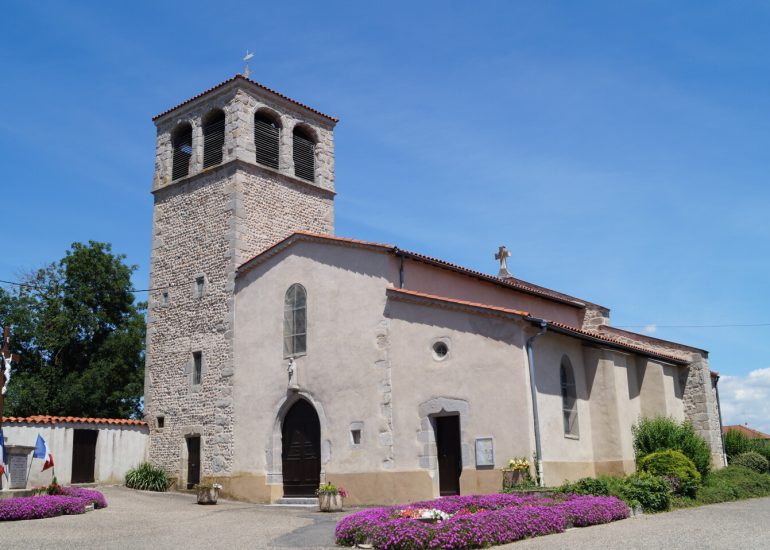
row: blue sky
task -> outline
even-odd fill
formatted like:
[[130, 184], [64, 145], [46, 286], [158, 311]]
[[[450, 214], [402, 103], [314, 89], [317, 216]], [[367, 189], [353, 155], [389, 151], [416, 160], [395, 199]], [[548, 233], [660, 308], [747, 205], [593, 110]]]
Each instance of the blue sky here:
[[[770, 361], [766, 353], [770, 332], [768, 273], [770, 269], [770, 192], [768, 188], [770, 129], [770, 5], [762, 2], [403, 2], [250, 2], [6, 2], [0, 28], [0, 139], [2, 170], [3, 231], [0, 279], [18, 280], [20, 273], [61, 257], [72, 241], [105, 240], [137, 266], [136, 287], [147, 288], [155, 137], [150, 117], [241, 71], [245, 49], [253, 50], [252, 78], [341, 119], [336, 132], [337, 189], [336, 234], [387, 242], [495, 274], [493, 253], [503, 243], [513, 252], [508, 266], [515, 276], [611, 307], [613, 323], [711, 350], [711, 367], [725, 375], [726, 422], [749, 422], [770, 432]], [[763, 324], [767, 326], [706, 328], [691, 325]]]

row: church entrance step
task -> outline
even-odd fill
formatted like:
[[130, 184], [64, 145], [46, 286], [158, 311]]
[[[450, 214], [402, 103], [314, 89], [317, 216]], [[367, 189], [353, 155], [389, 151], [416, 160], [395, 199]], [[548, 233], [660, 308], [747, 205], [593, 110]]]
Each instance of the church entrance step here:
[[318, 499], [314, 497], [285, 497], [279, 499], [272, 504], [275, 506], [308, 507], [319, 507]]

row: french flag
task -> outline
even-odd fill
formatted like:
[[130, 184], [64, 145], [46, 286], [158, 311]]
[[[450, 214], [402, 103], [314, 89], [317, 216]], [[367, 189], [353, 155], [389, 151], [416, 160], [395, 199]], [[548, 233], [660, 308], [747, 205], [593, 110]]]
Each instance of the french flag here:
[[33, 458], [43, 459], [45, 462], [41, 471], [45, 471], [45, 470], [54, 466], [54, 462], [52, 454], [49, 449], [44, 439], [38, 434], [35, 448], [33, 454]]

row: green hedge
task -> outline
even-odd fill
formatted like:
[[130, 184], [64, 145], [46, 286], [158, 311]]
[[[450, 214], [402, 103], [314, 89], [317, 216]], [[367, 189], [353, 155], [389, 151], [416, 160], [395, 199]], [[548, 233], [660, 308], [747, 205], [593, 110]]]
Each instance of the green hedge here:
[[770, 462], [770, 441], [749, 438], [741, 432], [736, 430], [728, 430], [724, 436], [725, 449], [729, 463], [732, 464], [733, 460], [742, 454], [749, 452], [757, 452]]
[[707, 443], [695, 433], [691, 425], [687, 422], [679, 423], [668, 417], [656, 417], [654, 418], [642, 418], [632, 428], [634, 446], [637, 462], [645, 456], [657, 451], [674, 450], [680, 451], [692, 461], [701, 476], [707, 475], [710, 470], [711, 456], [711, 451]]
[[696, 501], [701, 504], [709, 504], [770, 495], [770, 475], [756, 472], [748, 468], [731, 465], [725, 468], [715, 471], [705, 478], [703, 484], [698, 493]]
[[644, 472], [639, 472], [623, 478], [604, 476], [597, 478], [583, 478], [573, 483], [566, 482], [557, 489], [561, 492], [584, 495], [605, 496], [614, 496], [622, 500], [630, 507], [641, 506], [645, 512], [657, 512], [669, 509], [671, 496], [669, 486], [663, 478]]
[[701, 482], [701, 476], [692, 461], [680, 451], [674, 450], [668, 450], [655, 452], [642, 457], [637, 463], [637, 469], [661, 477], [666, 480], [673, 494], [694, 497]]
[[760, 454], [754, 451], [749, 451], [744, 453], [743, 453], [734, 458], [731, 464], [735, 466], [743, 466], [759, 473], [767, 473], [770, 466], [770, 464], [767, 459]]

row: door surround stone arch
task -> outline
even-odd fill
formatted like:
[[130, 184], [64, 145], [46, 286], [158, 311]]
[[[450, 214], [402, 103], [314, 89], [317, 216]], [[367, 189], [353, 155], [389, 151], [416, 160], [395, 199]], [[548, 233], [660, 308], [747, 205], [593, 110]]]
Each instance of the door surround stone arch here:
[[273, 411], [274, 421], [272, 431], [269, 435], [265, 447], [265, 454], [268, 485], [283, 485], [282, 468], [282, 430], [284, 418], [293, 405], [301, 400], [305, 400], [314, 408], [319, 420], [321, 433], [321, 470], [320, 475], [321, 483], [325, 482], [326, 465], [331, 457], [331, 442], [328, 438], [329, 431], [327, 418], [320, 402], [316, 400], [310, 392], [304, 391], [290, 391], [274, 406]]

